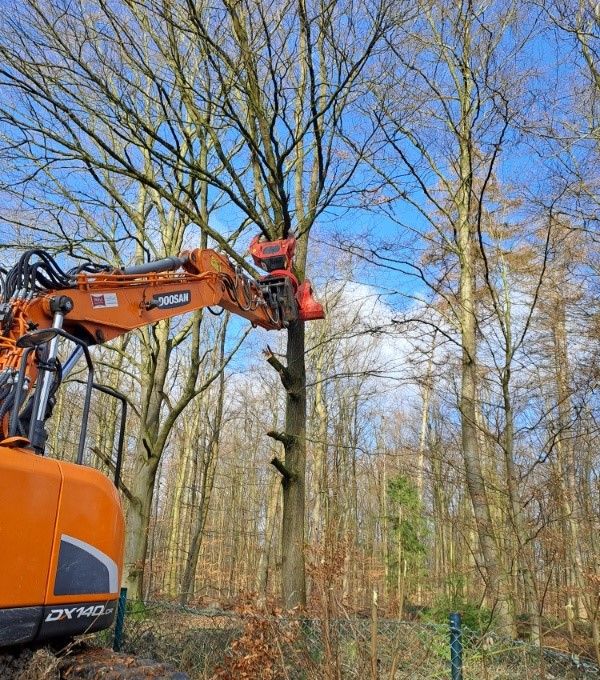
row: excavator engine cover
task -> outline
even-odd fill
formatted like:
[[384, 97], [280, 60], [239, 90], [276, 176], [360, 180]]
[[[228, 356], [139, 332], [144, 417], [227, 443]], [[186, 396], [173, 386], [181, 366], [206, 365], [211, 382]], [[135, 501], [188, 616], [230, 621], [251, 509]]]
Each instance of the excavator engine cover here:
[[108, 478], [93, 468], [39, 456], [24, 448], [0, 445], [0, 497], [3, 509], [0, 525], [0, 541], [3, 563], [0, 582], [0, 647], [41, 642], [55, 638], [65, 638], [106, 628], [111, 624], [115, 615], [120, 586], [124, 540], [124, 518], [118, 491]]

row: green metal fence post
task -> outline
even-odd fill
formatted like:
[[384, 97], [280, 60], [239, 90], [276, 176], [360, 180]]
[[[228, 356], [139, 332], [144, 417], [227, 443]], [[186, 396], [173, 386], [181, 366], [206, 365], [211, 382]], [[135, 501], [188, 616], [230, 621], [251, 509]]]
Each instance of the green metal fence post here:
[[449, 615], [450, 631], [450, 643], [451, 665], [451, 680], [462, 680], [463, 676], [462, 671], [462, 653], [463, 649], [462, 642], [461, 617], [459, 612], [454, 612]]
[[127, 593], [127, 587], [121, 588], [118, 603], [113, 645], [113, 650], [117, 652], [121, 650], [126, 607]]

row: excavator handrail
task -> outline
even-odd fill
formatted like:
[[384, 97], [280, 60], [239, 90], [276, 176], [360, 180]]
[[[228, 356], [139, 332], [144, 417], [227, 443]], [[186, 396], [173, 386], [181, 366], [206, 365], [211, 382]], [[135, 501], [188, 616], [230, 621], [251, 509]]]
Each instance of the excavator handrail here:
[[[116, 450], [116, 459], [114, 464], [115, 468], [114, 473], [114, 483], [117, 489], [119, 488], [125, 435], [125, 428], [127, 416], [127, 399], [123, 393], [109, 386], [94, 382], [92, 388], [115, 398], [121, 402], [121, 415], [119, 429], [119, 435]], [[86, 384], [86, 382], [78, 379], [74, 379], [68, 382], [75, 382], [79, 384]], [[83, 423], [83, 427], [87, 426], [87, 423]]]
[[[47, 336], [50, 332], [53, 337], [60, 336], [72, 342], [81, 348], [85, 357], [88, 373], [82, 418], [83, 423], [87, 423], [91, 401], [91, 392], [94, 381], [94, 366], [88, 346], [85, 342], [61, 328], [52, 327], [45, 329], [40, 329], [29, 332], [22, 338], [33, 339], [37, 336]], [[18, 415], [22, 405], [20, 397], [23, 388], [28, 356], [35, 349], [35, 345], [26, 347], [21, 360], [16, 388], [16, 395], [10, 418], [10, 436], [16, 436], [18, 425]], [[43, 428], [44, 420], [39, 421], [35, 415], [38, 411], [40, 403], [43, 380], [43, 374], [50, 369], [41, 368], [36, 383], [36, 389], [32, 406], [32, 416], [28, 435], [29, 441], [33, 448], [41, 453], [43, 452], [43, 442], [38, 442], [40, 434], [36, 430], [36, 424], [40, 422]], [[82, 427], [78, 446], [77, 463], [82, 463], [87, 431], [87, 427]], [[46, 344], [49, 340], [38, 344]]]

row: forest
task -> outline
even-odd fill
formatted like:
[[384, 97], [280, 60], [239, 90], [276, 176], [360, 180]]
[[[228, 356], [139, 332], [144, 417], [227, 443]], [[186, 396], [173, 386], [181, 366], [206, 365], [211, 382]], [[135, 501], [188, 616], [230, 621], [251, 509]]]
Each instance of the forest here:
[[[402, 620], [459, 610], [507, 636], [538, 644], [558, 633], [567, 649], [600, 661], [600, 361], [600, 5], [590, 0], [145, 0], [3, 0], [0, 8], [0, 263], [8, 268], [25, 248], [44, 248], [62, 263], [91, 261], [116, 267], [167, 257], [195, 247], [215, 247], [255, 276], [247, 250], [251, 237], [297, 238], [295, 274], [310, 278], [327, 318], [267, 333], [230, 314], [204, 310], [129, 334], [92, 350], [100, 380], [127, 394], [128, 410], [121, 495], [126, 509], [125, 579], [129, 600], [224, 608], [243, 602], [334, 617], [369, 615], [375, 602], [382, 616]], [[48, 444], [52, 456], [74, 459], [82, 407], [79, 365], [56, 400]], [[118, 421], [118, 405], [101, 395], [93, 402], [86, 460], [109, 474]]]

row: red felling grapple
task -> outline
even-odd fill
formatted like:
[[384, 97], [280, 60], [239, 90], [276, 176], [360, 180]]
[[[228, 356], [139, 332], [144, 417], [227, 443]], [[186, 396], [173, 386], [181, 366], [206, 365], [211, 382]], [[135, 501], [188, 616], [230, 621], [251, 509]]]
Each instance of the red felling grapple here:
[[288, 320], [296, 319], [303, 321], [316, 320], [325, 318], [323, 306], [315, 298], [312, 291], [312, 285], [308, 279], [300, 283], [292, 271], [296, 240], [293, 236], [273, 241], [266, 241], [258, 234], [251, 242], [249, 249], [255, 263], [259, 267], [270, 273], [266, 276], [262, 277], [260, 281], [264, 294], [269, 298], [276, 299], [282, 307], [288, 310]]

